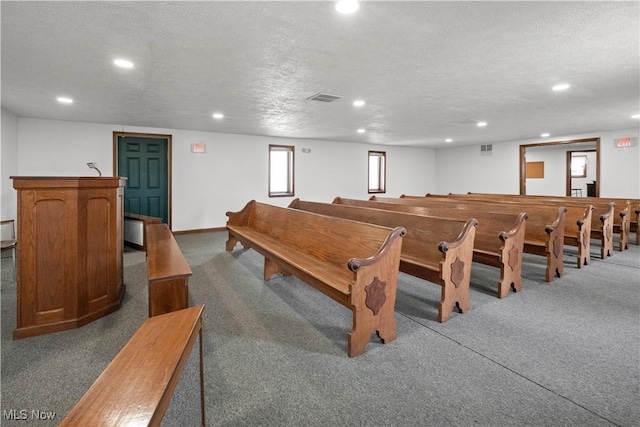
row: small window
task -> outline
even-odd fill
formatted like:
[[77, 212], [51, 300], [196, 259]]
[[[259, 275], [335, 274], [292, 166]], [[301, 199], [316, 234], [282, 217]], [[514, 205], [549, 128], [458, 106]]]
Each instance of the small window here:
[[571, 160], [571, 178], [585, 178], [587, 175], [587, 159], [586, 155], [572, 155]]
[[269, 197], [279, 197], [294, 196], [294, 146], [269, 145]]
[[368, 151], [368, 193], [386, 193], [386, 152], [372, 151]]

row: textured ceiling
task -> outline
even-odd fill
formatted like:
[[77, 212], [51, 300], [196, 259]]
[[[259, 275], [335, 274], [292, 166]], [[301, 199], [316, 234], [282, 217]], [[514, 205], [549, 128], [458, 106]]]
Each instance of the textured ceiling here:
[[[98, 123], [383, 144], [436, 147], [445, 145], [444, 138], [453, 138], [453, 146], [538, 138], [543, 131], [557, 136], [634, 128], [639, 124], [629, 117], [640, 112], [640, 2], [504, 2], [364, 1], [355, 15], [336, 14], [332, 2], [298, 1], [150, 2], [1, 2], [2, 106], [19, 116]], [[306, 100], [319, 91], [344, 96], [331, 104]], [[131, 70], [116, 69], [111, 61], [122, 56], [136, 63]], [[73, 105], [59, 105], [55, 99], [62, 94], [74, 98]], [[565, 82], [572, 85], [566, 92], [552, 92], [551, 86]], [[211, 114], [217, 111], [225, 113], [224, 120], [213, 120]], [[354, 99], [365, 99], [365, 107], [354, 108]], [[477, 128], [476, 121], [488, 121], [486, 128]]]

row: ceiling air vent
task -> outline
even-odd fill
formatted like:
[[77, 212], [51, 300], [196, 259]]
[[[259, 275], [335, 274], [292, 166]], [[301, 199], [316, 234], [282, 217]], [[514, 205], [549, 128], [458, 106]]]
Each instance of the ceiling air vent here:
[[329, 103], [339, 99], [343, 97], [342, 96], [325, 93], [320, 92], [306, 99], [308, 100], [317, 101]]

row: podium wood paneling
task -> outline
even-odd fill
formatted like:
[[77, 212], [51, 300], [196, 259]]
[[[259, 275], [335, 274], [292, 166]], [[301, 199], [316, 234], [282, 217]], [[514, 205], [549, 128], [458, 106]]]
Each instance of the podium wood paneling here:
[[125, 178], [113, 177], [11, 177], [18, 194], [17, 237], [18, 241], [17, 254], [18, 271], [17, 284], [17, 326], [13, 333], [15, 339], [55, 332], [79, 327], [119, 309], [125, 290], [123, 279], [123, 203]]

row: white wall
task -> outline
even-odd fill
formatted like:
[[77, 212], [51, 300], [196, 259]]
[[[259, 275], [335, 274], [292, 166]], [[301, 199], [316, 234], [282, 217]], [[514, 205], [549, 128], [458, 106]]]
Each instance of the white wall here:
[[[600, 197], [619, 197], [640, 198], [640, 150], [638, 138], [640, 133], [639, 128], [629, 130], [625, 130], [597, 135], [601, 137], [601, 142], [600, 193]], [[622, 148], [615, 147], [615, 138], [634, 137], [634, 146]]]
[[0, 162], [0, 192], [0, 219], [15, 219], [16, 215], [17, 197], [9, 176], [17, 175], [18, 151], [18, 119], [15, 115], [1, 108], [1, 125]]
[[[600, 169], [600, 197], [619, 197], [640, 198], [640, 151], [638, 142], [639, 130], [635, 128], [620, 131], [551, 137], [546, 139], [517, 141], [493, 144], [493, 155], [488, 157], [480, 156], [480, 146], [450, 147], [435, 150], [436, 193], [441, 194], [451, 193], [482, 192], [519, 194], [519, 145], [547, 142], [575, 140], [597, 137], [601, 138], [600, 147], [601, 160]], [[545, 163], [545, 176], [559, 168], [562, 174], [560, 180], [562, 187], [558, 195], [563, 195], [565, 182], [564, 174], [565, 160], [563, 153], [561, 161], [562, 165], [552, 170]], [[615, 138], [630, 137], [635, 138], [632, 147], [620, 148], [615, 147]], [[528, 150], [527, 160], [532, 161]], [[528, 193], [533, 194], [530, 187], [528, 187]]]
[[[251, 136], [167, 129], [146, 128], [21, 118], [18, 121], [18, 142], [17, 171], [11, 175], [31, 176], [97, 176], [96, 172], [86, 166], [86, 162], [97, 162], [104, 176], [113, 176], [113, 131], [172, 134], [172, 229], [178, 231], [223, 227], [226, 222], [225, 212], [239, 210], [251, 199], [282, 206], [288, 205], [293, 198], [268, 198], [268, 144], [295, 145], [295, 194], [301, 199], [330, 202], [334, 197], [367, 198], [367, 154], [369, 150], [381, 150], [387, 152], [387, 194], [394, 197], [404, 193], [434, 192], [435, 186], [434, 150], [387, 146]], [[190, 150], [191, 143], [206, 143], [206, 154], [192, 154]], [[12, 188], [7, 175], [2, 173], [2, 186]], [[302, 148], [309, 148], [311, 153], [302, 153]]]
[[481, 156], [481, 147], [477, 145], [436, 149], [436, 188], [435, 193], [440, 194], [473, 192], [518, 194], [519, 190], [519, 146], [515, 144], [492, 144], [492, 156]]
[[533, 195], [566, 196], [566, 152], [567, 148], [562, 146], [551, 146], [553, 147], [537, 148], [527, 150], [526, 157], [526, 162], [543, 162], [544, 174], [544, 178], [528, 178], [526, 181], [526, 194]]

